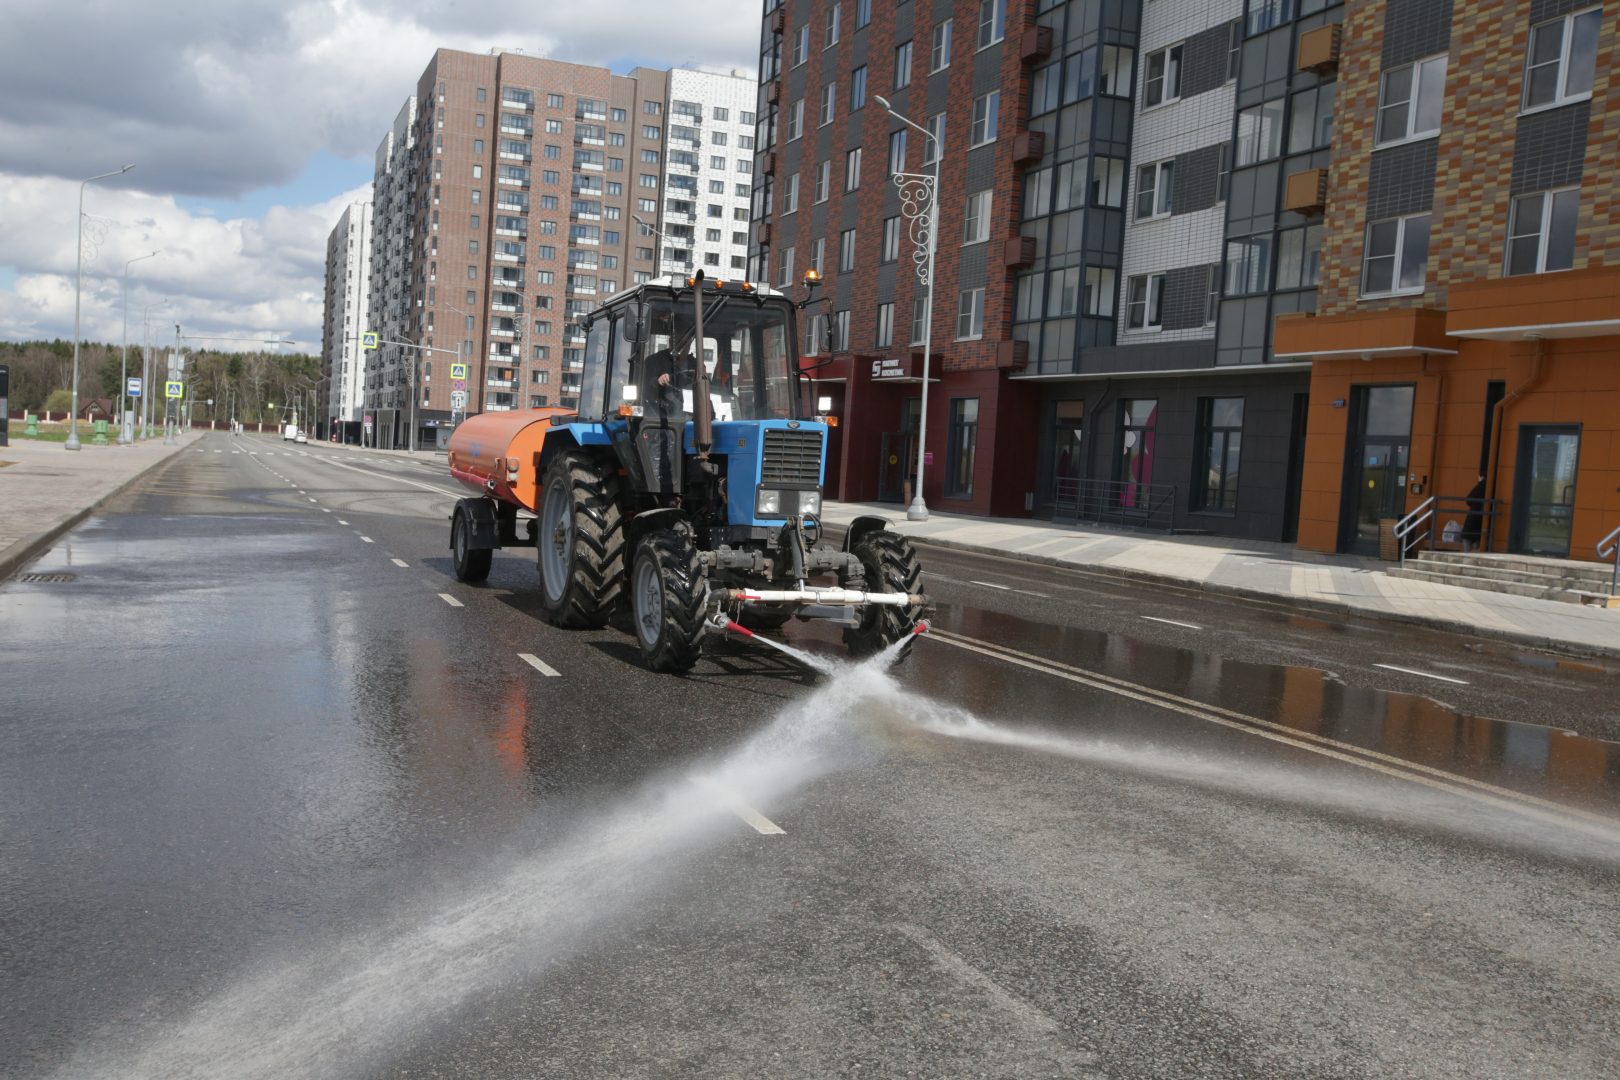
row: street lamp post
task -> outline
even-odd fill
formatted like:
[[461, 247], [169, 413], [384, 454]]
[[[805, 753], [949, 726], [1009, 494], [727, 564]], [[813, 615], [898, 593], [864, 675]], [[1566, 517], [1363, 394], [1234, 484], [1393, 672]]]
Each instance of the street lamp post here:
[[[419, 361], [413, 357], [410, 367], [411, 371], [410, 387], [411, 401], [410, 419], [411, 431], [407, 446], [410, 453], [414, 453], [416, 448], [416, 429], [415, 425], [416, 407], [415, 371]], [[378, 345], [390, 345], [416, 351], [432, 353], [436, 352], [461, 357], [459, 351], [430, 346], [425, 346], [404, 342], [379, 339]]]
[[923, 495], [928, 399], [931, 355], [931, 332], [934, 319], [933, 307], [939, 210], [938, 205], [939, 180], [943, 148], [935, 134], [895, 111], [884, 97], [874, 94], [874, 99], [888, 114], [921, 133], [928, 142], [933, 144], [933, 174], [895, 172], [893, 179], [901, 198], [902, 209], [914, 247], [913, 259], [919, 279], [925, 288], [925, 315], [923, 339], [923, 359], [916, 470], [916, 485], [912, 501], [907, 510], [907, 520], [926, 521], [929, 515]]
[[[120, 411], [120, 433], [117, 441], [121, 445], [130, 445], [133, 441], [132, 425], [129, 418], [128, 375], [127, 353], [128, 347], [128, 279], [130, 266], [135, 262], [155, 257], [159, 252], [155, 251], [148, 254], [126, 261], [123, 274], [123, 334], [121, 376], [122, 387], [119, 397], [122, 404]], [[143, 379], [142, 393], [150, 392]]]
[[153, 354], [150, 314], [154, 310], [166, 305], [170, 302], [166, 299], [155, 304], [146, 305], [143, 316], [145, 328], [143, 352], [143, 394], [141, 410], [142, 421], [139, 427], [142, 439], [148, 439], [153, 436], [152, 425], [154, 411], [152, 383], [157, 367]]
[[84, 190], [89, 183], [125, 173], [135, 166], [131, 163], [118, 170], [98, 175], [81, 181], [76, 222], [77, 239], [73, 368], [70, 397], [71, 405], [69, 434], [64, 448], [74, 452], [81, 449], [77, 425], [80, 346], [80, 315], [82, 288], [83, 237], [83, 212]]

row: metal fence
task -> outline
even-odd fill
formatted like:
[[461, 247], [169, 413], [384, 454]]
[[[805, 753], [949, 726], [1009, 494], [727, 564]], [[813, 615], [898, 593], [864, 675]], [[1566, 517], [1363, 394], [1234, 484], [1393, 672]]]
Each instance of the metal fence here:
[[1056, 482], [1053, 507], [1053, 520], [1058, 522], [1112, 524], [1171, 532], [1175, 525], [1177, 486], [1173, 484], [1155, 484], [1075, 478], [1059, 478]]

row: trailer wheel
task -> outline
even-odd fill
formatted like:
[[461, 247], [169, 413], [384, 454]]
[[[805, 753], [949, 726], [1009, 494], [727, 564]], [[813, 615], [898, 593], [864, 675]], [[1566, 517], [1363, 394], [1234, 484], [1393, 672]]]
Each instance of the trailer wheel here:
[[[916, 593], [920, 591], [921, 567], [914, 550], [903, 536], [887, 529], [867, 534], [852, 550], [864, 566], [867, 591]], [[922, 612], [920, 606], [868, 605], [861, 615], [859, 627], [844, 629], [844, 641], [852, 656], [859, 657], [870, 655], [910, 635]], [[909, 645], [900, 652], [897, 662], [909, 655]]]
[[683, 524], [646, 533], [637, 548], [630, 584], [633, 625], [638, 644], [649, 667], [654, 671], [678, 673], [689, 671], [698, 659], [703, 631], [703, 616], [708, 597], [708, 586], [689, 527]]
[[454, 574], [458, 581], [466, 583], [480, 583], [486, 580], [491, 570], [493, 551], [489, 549], [475, 549], [470, 546], [470, 525], [465, 512], [458, 507], [452, 518], [451, 550]]
[[600, 464], [582, 451], [569, 451], [558, 455], [547, 469], [544, 480], [537, 542], [542, 605], [549, 618], [558, 626], [592, 628], [604, 626], [620, 596], [624, 574], [624, 529], [619, 503], [619, 480], [615, 470]]

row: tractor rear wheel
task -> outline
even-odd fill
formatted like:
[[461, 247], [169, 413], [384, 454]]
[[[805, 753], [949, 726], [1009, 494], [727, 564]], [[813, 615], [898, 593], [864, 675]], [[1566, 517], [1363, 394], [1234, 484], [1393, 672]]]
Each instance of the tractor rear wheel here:
[[537, 544], [543, 609], [558, 626], [595, 628], [606, 624], [621, 594], [624, 574], [624, 527], [619, 502], [619, 481], [616, 469], [593, 460], [589, 454], [578, 450], [560, 453], [547, 468], [542, 491]]
[[[881, 530], [867, 535], [852, 550], [864, 567], [866, 591], [915, 594], [920, 591], [921, 567], [914, 550], [903, 536], [888, 530]], [[852, 656], [859, 657], [870, 655], [910, 635], [922, 614], [920, 605], [868, 605], [861, 614], [859, 627], [844, 629], [844, 641]], [[909, 644], [900, 654], [896, 662], [909, 655]]]
[[479, 583], [486, 580], [491, 570], [493, 551], [489, 549], [475, 549], [470, 546], [471, 523], [467, 512], [458, 506], [452, 517], [451, 549], [454, 574], [458, 581], [466, 583]]
[[633, 624], [638, 645], [650, 669], [661, 672], [682, 673], [690, 670], [698, 660], [704, 628], [703, 617], [708, 598], [708, 589], [690, 529], [683, 523], [673, 527], [657, 529], [645, 535], [637, 548], [630, 583]]

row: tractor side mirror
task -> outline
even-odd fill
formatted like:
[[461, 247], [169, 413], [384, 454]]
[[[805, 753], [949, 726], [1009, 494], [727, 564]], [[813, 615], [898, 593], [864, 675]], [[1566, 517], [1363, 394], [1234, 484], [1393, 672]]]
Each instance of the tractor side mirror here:
[[834, 328], [833, 315], [829, 312], [824, 312], [818, 319], [819, 325], [818, 334], [820, 338], [820, 343], [824, 345], [824, 349], [819, 350], [829, 354], [833, 351], [834, 341], [833, 334]]
[[644, 306], [638, 304], [625, 313], [622, 324], [622, 332], [626, 341], [634, 345], [641, 345], [646, 339], [646, 314]]

